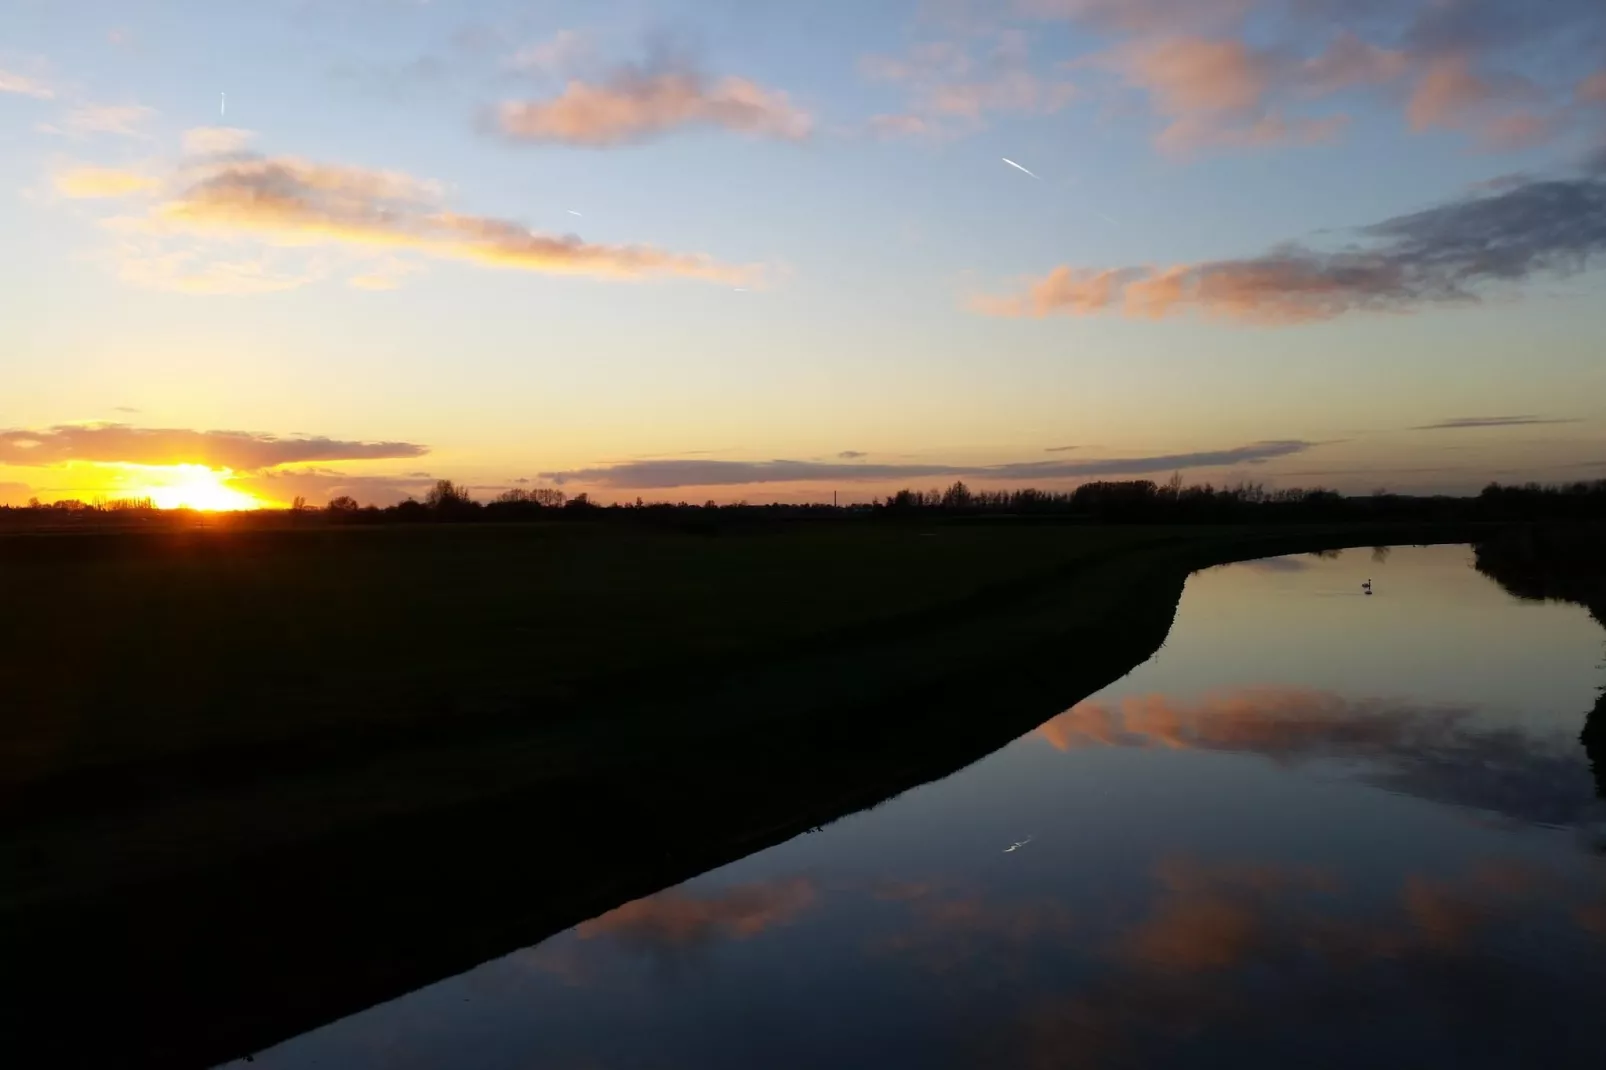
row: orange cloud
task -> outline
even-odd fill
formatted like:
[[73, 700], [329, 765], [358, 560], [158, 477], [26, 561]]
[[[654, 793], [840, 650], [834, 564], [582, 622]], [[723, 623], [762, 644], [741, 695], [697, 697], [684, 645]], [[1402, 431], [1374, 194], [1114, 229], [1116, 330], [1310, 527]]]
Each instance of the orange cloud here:
[[521, 270], [620, 279], [679, 277], [734, 283], [752, 282], [755, 270], [718, 264], [705, 256], [667, 252], [650, 247], [589, 244], [574, 235], [558, 236], [533, 231], [512, 221], [454, 213], [440, 206], [437, 186], [403, 174], [313, 163], [292, 158], [245, 157], [237, 154], [219, 161], [198, 163], [189, 169], [193, 181], [182, 193], [154, 209], [151, 225], [221, 234], [249, 234], [284, 244], [331, 243], [418, 251], [433, 256]]
[[152, 177], [134, 172], [110, 168], [78, 167], [54, 175], [54, 184], [57, 191], [67, 197], [78, 199], [103, 198], [118, 198], [152, 191], [160, 187], [160, 182]]
[[429, 451], [425, 446], [401, 442], [356, 442], [309, 436], [284, 437], [252, 432], [138, 428], [117, 424], [62, 425], [42, 430], [0, 430], [0, 465], [27, 467], [60, 465], [74, 461], [150, 465], [198, 464], [213, 468], [252, 470], [316, 461], [420, 457]]
[[1023, 294], [972, 296], [968, 307], [982, 314], [1005, 316], [1091, 315], [1117, 309], [1130, 318], [1161, 319], [1190, 310], [1237, 322], [1276, 325], [1319, 321], [1356, 311], [1409, 311], [1432, 304], [1476, 302], [1480, 284], [1507, 285], [1540, 274], [1564, 276], [1580, 270], [1606, 249], [1606, 215], [1599, 210], [1606, 197], [1606, 174], [1587, 173], [1574, 177], [1520, 178], [1471, 199], [1459, 200], [1357, 229], [1372, 244], [1326, 252], [1288, 243], [1254, 257], [1164, 267], [1080, 268], [1063, 265], [1028, 283]]
[[734, 886], [704, 897], [674, 889], [626, 904], [576, 927], [581, 940], [609, 936], [625, 943], [649, 949], [666, 950], [704, 944], [721, 937], [749, 938], [773, 926], [788, 923], [813, 905], [818, 895], [814, 883], [807, 878], [795, 877], [781, 880]]
[[1477, 73], [1466, 55], [1446, 55], [1429, 60], [1406, 106], [1406, 116], [1412, 131], [1421, 132], [1437, 127], [1475, 134], [1485, 147], [1496, 149], [1518, 148], [1545, 140], [1553, 131], [1554, 121], [1523, 106], [1537, 102], [1541, 96], [1528, 80], [1511, 74], [1496, 78]]
[[[1268, 108], [1267, 98], [1298, 75], [1278, 53], [1257, 50], [1237, 38], [1159, 37], [1120, 47], [1102, 60], [1131, 85], [1147, 91], [1155, 111], [1170, 120], [1155, 141], [1162, 151], [1182, 155], [1207, 146], [1251, 147], [1279, 143], [1310, 143], [1332, 140], [1348, 121], [1343, 116], [1288, 118]], [[1308, 77], [1313, 88], [1325, 82], [1338, 87], [1359, 76], [1367, 58], [1362, 45], [1342, 45], [1339, 52], [1319, 57]]]
[[560, 142], [591, 147], [605, 147], [642, 142], [685, 126], [712, 125], [750, 135], [797, 141], [807, 139], [813, 128], [812, 116], [792, 104], [786, 94], [742, 78], [726, 78], [710, 85], [696, 72], [682, 71], [651, 74], [629, 67], [601, 85], [571, 79], [560, 96], [546, 101], [505, 101], [498, 110], [499, 127], [506, 135], [520, 140]]

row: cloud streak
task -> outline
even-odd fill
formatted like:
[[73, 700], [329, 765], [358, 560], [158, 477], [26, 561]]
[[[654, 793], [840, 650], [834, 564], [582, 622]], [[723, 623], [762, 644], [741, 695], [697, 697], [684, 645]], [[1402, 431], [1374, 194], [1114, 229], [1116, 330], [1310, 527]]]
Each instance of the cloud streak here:
[[422, 457], [429, 448], [412, 443], [343, 441], [320, 436], [279, 436], [239, 431], [139, 428], [121, 424], [60, 425], [42, 430], [0, 430], [0, 465], [26, 467], [51, 466], [74, 462], [117, 463], [148, 465], [196, 464], [244, 471], [319, 461]]
[[1023, 462], [985, 466], [929, 464], [843, 464], [795, 460], [741, 461], [674, 459], [635, 461], [617, 465], [541, 473], [541, 478], [560, 484], [577, 483], [614, 488], [663, 489], [686, 486], [713, 486], [822, 481], [867, 482], [943, 477], [1017, 481], [1096, 477], [1110, 475], [1136, 475], [1181, 469], [1255, 464], [1305, 451], [1316, 444], [1296, 439], [1260, 442], [1223, 450], [1067, 462], [1055, 461]]
[[1411, 430], [1437, 430], [1494, 427], [1504, 427], [1579, 422], [1575, 419], [1559, 418], [1547, 418], [1531, 415], [1502, 415], [1504, 416], [1459, 417], [1446, 419], [1436, 423], [1414, 426]]
[[150, 176], [131, 171], [112, 168], [76, 167], [56, 174], [53, 179], [56, 191], [64, 196], [75, 199], [118, 198], [155, 191], [161, 187], [160, 181]]
[[[615, 279], [674, 277], [733, 283], [752, 282], [756, 269], [723, 265], [703, 255], [668, 252], [650, 246], [589, 244], [577, 236], [541, 233], [509, 220], [456, 213], [445, 206], [436, 185], [399, 173], [316, 163], [289, 157], [267, 157], [237, 151], [188, 163], [180, 192], [156, 206], [141, 225], [154, 232], [177, 230], [224, 236], [252, 236], [280, 245], [338, 244], [376, 249], [411, 250], [439, 258], [540, 273]], [[238, 144], [231, 131], [221, 144]]]
[[26, 96], [38, 99], [53, 99], [56, 93], [49, 87], [37, 80], [18, 73], [0, 70], [0, 92]]
[[1029, 284], [1023, 294], [974, 297], [970, 308], [982, 314], [1019, 317], [1119, 313], [1129, 318], [1159, 320], [1191, 310], [1212, 317], [1247, 323], [1277, 325], [1319, 321], [1358, 311], [1407, 312], [1436, 305], [1477, 303], [1484, 286], [1518, 283], [1539, 275], [1563, 277], [1584, 270], [1606, 249], [1606, 174], [1594, 170], [1574, 176], [1518, 180], [1502, 189], [1358, 228], [1357, 234], [1368, 243], [1325, 252], [1291, 242], [1254, 257], [1160, 267], [1082, 268], [1062, 265]]

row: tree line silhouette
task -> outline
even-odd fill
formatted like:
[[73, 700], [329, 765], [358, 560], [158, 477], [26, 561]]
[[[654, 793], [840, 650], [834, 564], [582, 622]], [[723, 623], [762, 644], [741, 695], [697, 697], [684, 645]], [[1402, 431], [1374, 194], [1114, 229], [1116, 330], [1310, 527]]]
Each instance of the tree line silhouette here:
[[[504, 490], [486, 502], [476, 499], [468, 486], [440, 479], [422, 497], [379, 508], [342, 494], [318, 509], [297, 498], [289, 512], [298, 520], [319, 517], [335, 523], [383, 523], [495, 521], [584, 518], [820, 518], [837, 516], [1049, 518], [1112, 523], [1322, 523], [1391, 520], [1422, 522], [1606, 519], [1606, 480], [1554, 484], [1488, 485], [1477, 496], [1416, 496], [1377, 491], [1367, 495], [1346, 495], [1324, 488], [1273, 489], [1256, 482], [1217, 487], [1209, 483], [1185, 485], [1179, 473], [1163, 484], [1148, 480], [1095, 481], [1064, 491], [1031, 488], [994, 491], [973, 489], [960, 480], [943, 489], [903, 489], [871, 502], [839, 506], [828, 503], [703, 503], [644, 501], [599, 505], [584, 492], [571, 497], [558, 487]], [[159, 513], [148, 498], [85, 503], [74, 498], [44, 505], [35, 499], [26, 507], [0, 507], [0, 523], [46, 519], [91, 522], [97, 517], [138, 518]]]
[[[1475, 545], [1475, 567], [1516, 597], [1534, 601], [1557, 600], [1582, 604], [1602, 627], [1606, 627], [1606, 525], [1573, 523], [1529, 526], [1507, 530]], [[1591, 763], [1598, 795], [1606, 800], [1606, 686], [1602, 687], [1578, 737]]]

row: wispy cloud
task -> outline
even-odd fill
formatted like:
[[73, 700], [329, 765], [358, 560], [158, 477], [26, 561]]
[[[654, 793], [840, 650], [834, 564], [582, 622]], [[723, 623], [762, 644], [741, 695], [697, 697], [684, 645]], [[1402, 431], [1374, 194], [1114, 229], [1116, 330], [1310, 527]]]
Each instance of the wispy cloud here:
[[37, 79], [18, 73], [0, 70], [0, 92], [21, 95], [41, 99], [53, 99], [56, 95], [54, 90]]
[[112, 168], [90, 167], [75, 167], [53, 175], [53, 184], [58, 193], [70, 198], [81, 199], [116, 198], [155, 191], [161, 187], [160, 180], [138, 172]]
[[866, 125], [869, 133], [883, 137], [955, 135], [980, 129], [987, 113], [1054, 113], [1077, 97], [1076, 85], [1064, 79], [1045, 78], [1034, 71], [1026, 36], [1017, 30], [997, 34], [991, 49], [977, 59], [966, 45], [940, 41], [923, 42], [912, 47], [904, 56], [866, 55], [859, 62], [860, 75], [870, 81], [900, 85], [908, 95], [907, 112], [873, 116]]
[[[504, 101], [496, 111], [496, 123], [503, 134], [518, 141], [559, 143], [596, 148], [636, 144], [659, 138], [673, 131], [701, 126], [721, 128], [751, 136], [793, 141], [808, 139], [815, 124], [810, 113], [793, 103], [786, 93], [740, 77], [710, 78], [683, 61], [670, 61], [644, 65], [624, 65], [599, 81], [569, 80], [560, 95], [545, 99]], [[538, 58], [551, 61], [558, 57], [545, 55]]]
[[1323, 84], [1340, 87], [1361, 74], [1361, 62], [1353, 55], [1317, 56], [1310, 67], [1292, 63], [1276, 52], [1254, 49], [1242, 40], [1168, 36], [1119, 47], [1104, 58], [1103, 63], [1117, 71], [1128, 84], [1147, 91], [1155, 109], [1168, 122], [1155, 141], [1161, 150], [1178, 155], [1212, 145], [1244, 147], [1285, 142], [1320, 142], [1334, 139], [1347, 123], [1345, 116], [1288, 117], [1269, 103], [1273, 89], [1304, 79], [1312, 86]]
[[1490, 151], [1519, 148], [1551, 139], [1575, 120], [1567, 111], [1575, 94], [1556, 80], [1606, 35], [1606, 9], [1592, 0], [1559, 0], [1541, 5], [1506, 4], [1500, 0], [1412, 0], [1392, 5], [1354, 0], [1018, 0], [1016, 11], [1034, 19], [1067, 20], [1111, 42], [1103, 51], [1076, 57], [1073, 67], [1114, 72], [1126, 86], [1146, 93], [1151, 109], [1167, 123], [1156, 140], [1160, 149], [1178, 155], [1213, 146], [1243, 146], [1331, 139], [1343, 128], [1341, 116], [1305, 114], [1311, 102], [1353, 91], [1372, 91], [1399, 108], [1409, 130], [1445, 129], [1463, 133]]
[[565, 75], [593, 59], [595, 53], [592, 39], [583, 32], [571, 29], [564, 29], [543, 40], [525, 45], [516, 51], [510, 61], [510, 66], [522, 71], [544, 75]]
[[249, 295], [286, 292], [328, 278], [329, 266], [316, 260], [309, 262], [293, 260], [281, 250], [266, 251], [234, 250], [223, 256], [196, 249], [150, 252], [130, 242], [115, 253], [116, 271], [124, 281], [150, 289], [197, 295]]
[[844, 460], [856, 460], [867, 456], [867, 452], [855, 450], [845, 450], [838, 453], [837, 458]]
[[406, 278], [422, 271], [421, 266], [398, 258], [387, 258], [386, 260], [366, 271], [351, 277], [348, 281], [352, 287], [373, 291], [386, 291], [399, 289]]
[[1361, 228], [1356, 232], [1372, 244], [1325, 252], [1296, 244], [1281, 245], [1257, 257], [1161, 267], [1081, 268], [1062, 264], [1015, 296], [974, 298], [970, 307], [984, 314], [1007, 316], [1091, 315], [1115, 310], [1131, 318], [1161, 319], [1191, 309], [1216, 317], [1259, 324], [1290, 324], [1328, 319], [1353, 311], [1411, 311], [1428, 305], [1475, 302], [1486, 285], [1517, 283], [1536, 275], [1564, 276], [1584, 269], [1606, 249], [1606, 174], [1588, 173], [1569, 177], [1521, 180], [1497, 191], [1449, 203]]
[[183, 135], [183, 150], [186, 157], [224, 156], [243, 152], [256, 135], [254, 131], [234, 127], [208, 126], [186, 130]]
[[1543, 424], [1575, 423], [1577, 419], [1555, 418], [1545, 418], [1533, 415], [1502, 415], [1498, 416], [1464, 417], [1451, 418], [1434, 423], [1413, 427], [1412, 430], [1435, 430], [1519, 426]]
[[21, 429], [0, 431], [0, 465], [27, 467], [60, 465], [73, 461], [154, 465], [199, 464], [211, 467], [252, 470], [319, 461], [418, 457], [429, 452], [426, 446], [403, 442], [368, 442], [336, 440], [320, 436], [286, 436], [238, 431], [161, 428], [139, 428], [121, 424], [58, 425], [40, 430]]
[[237, 475], [229, 481], [231, 486], [264, 501], [289, 502], [300, 496], [313, 503], [324, 503], [335, 497], [348, 496], [365, 505], [389, 505], [410, 498], [422, 498], [434, 481], [428, 472], [410, 472], [399, 475], [353, 474], [333, 469], [309, 466], [259, 470]]
[[54, 123], [40, 125], [41, 131], [72, 136], [84, 136], [92, 134], [105, 134], [126, 137], [147, 137], [142, 126], [157, 114], [155, 109], [141, 105], [105, 105], [87, 104], [70, 109], [63, 118]]
[[1535, 110], [1544, 107], [1544, 93], [1530, 79], [1510, 73], [1496, 75], [1480, 74], [1465, 55], [1448, 55], [1427, 60], [1406, 107], [1406, 116], [1412, 130], [1419, 132], [1438, 127], [1471, 133], [1488, 149], [1522, 148], [1548, 139], [1555, 120]]
[[686, 486], [718, 486], [825, 481], [861, 482], [943, 477], [1014, 481], [1045, 480], [1167, 472], [1179, 469], [1255, 464], [1308, 450], [1316, 443], [1294, 440], [1260, 442], [1229, 449], [1072, 462], [1044, 461], [975, 466], [932, 464], [843, 464], [794, 460], [742, 461], [675, 459], [636, 461], [610, 466], [541, 473], [541, 477], [558, 484], [577, 483], [615, 488], [658, 489]]
[[[440, 186], [402, 173], [316, 163], [292, 157], [270, 157], [242, 150], [246, 132], [216, 128], [190, 132], [185, 139], [191, 149], [208, 150], [188, 158], [178, 170], [169, 193], [143, 217], [119, 220], [119, 229], [131, 239], [189, 234], [222, 239], [252, 239], [270, 246], [334, 245], [363, 250], [410, 250], [433, 257], [534, 272], [616, 279], [679, 277], [738, 284], [753, 284], [759, 273], [755, 267], [723, 265], [704, 255], [672, 252], [651, 247], [593, 244], [573, 235], [543, 234], [514, 221], [459, 213], [446, 206]], [[131, 255], [124, 277], [154, 285], [193, 290], [234, 292], [290, 287], [326, 273], [304, 269], [268, 270], [258, 257], [235, 258], [232, 272], [210, 262], [197, 269], [193, 249], [149, 255]], [[144, 189], [147, 179], [104, 171], [70, 186], [82, 193]], [[382, 265], [378, 272], [359, 273], [357, 285], [395, 279]]]

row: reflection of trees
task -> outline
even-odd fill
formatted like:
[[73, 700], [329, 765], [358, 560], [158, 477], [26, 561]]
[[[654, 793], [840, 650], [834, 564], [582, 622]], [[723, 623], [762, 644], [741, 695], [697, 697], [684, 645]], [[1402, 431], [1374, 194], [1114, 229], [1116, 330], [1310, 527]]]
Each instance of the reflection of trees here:
[[[1513, 529], [1475, 546], [1475, 567], [1515, 597], [1530, 600], [1561, 600], [1583, 605], [1606, 628], [1606, 531], [1588, 525]], [[1606, 800], [1606, 687], [1587, 716], [1579, 738], [1590, 760], [1597, 794]]]
[[1535, 737], [1515, 728], [1480, 725], [1469, 708], [1415, 706], [1376, 699], [1355, 699], [1312, 689], [1262, 687], [1212, 693], [1190, 700], [1158, 694], [1126, 696], [1117, 702], [1085, 701], [1045, 723], [1038, 731], [1059, 750], [1106, 746], [1209, 750], [1256, 754], [1286, 765], [1328, 758], [1364, 763], [1363, 778], [1373, 784], [1416, 797], [1498, 813], [1522, 821], [1551, 826], [1578, 824], [1590, 805], [1590, 785], [1568, 741]]
[[1392, 552], [1392, 547], [1384, 545], [1376, 546], [1372, 549], [1371, 560], [1375, 563], [1381, 564], [1386, 562]]

